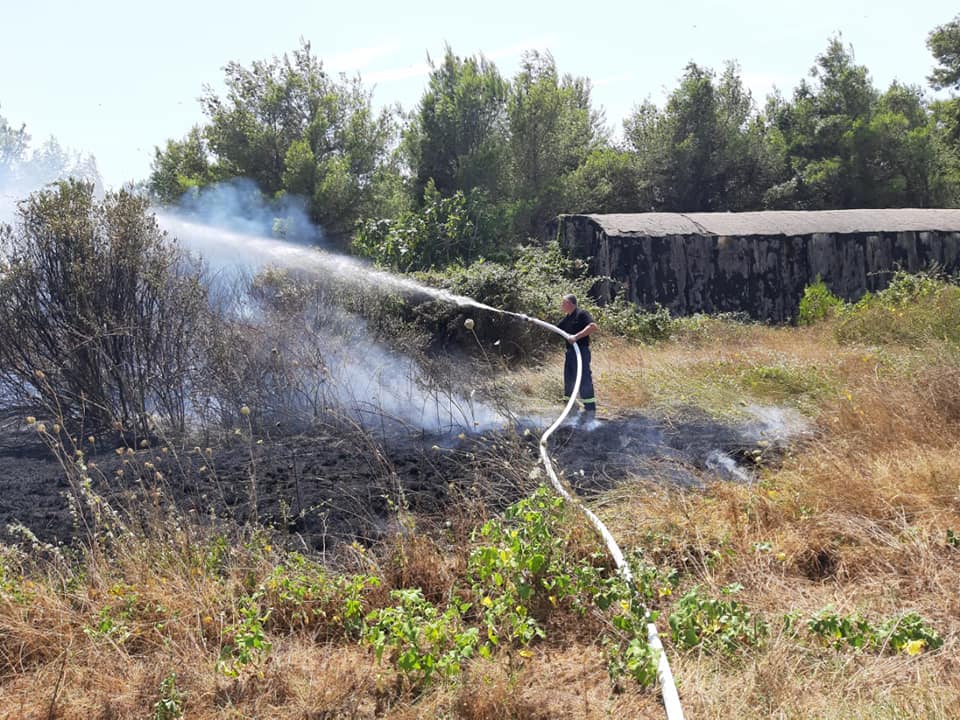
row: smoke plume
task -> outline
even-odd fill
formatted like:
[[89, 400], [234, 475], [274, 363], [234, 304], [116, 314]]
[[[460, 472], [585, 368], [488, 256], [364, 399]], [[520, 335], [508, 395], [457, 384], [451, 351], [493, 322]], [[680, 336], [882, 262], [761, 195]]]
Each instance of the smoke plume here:
[[[307, 274], [383, 293], [412, 293], [476, 307], [485, 307], [475, 301], [423, 286], [411, 280], [376, 270], [357, 260], [323, 249], [323, 232], [309, 221], [301, 201], [286, 197], [274, 203], [264, 201], [254, 185], [245, 181], [219, 185], [187, 196], [178, 208], [156, 212], [157, 224], [190, 251], [201, 256], [215, 277], [226, 284], [248, 281], [266, 268], [280, 268], [300, 275]], [[298, 318], [304, 342], [298, 345], [301, 356], [320, 356], [321, 362], [298, 362], [300, 384], [309, 390], [301, 394], [322, 398], [324, 404], [334, 405], [365, 426], [378, 425], [386, 418], [428, 432], [481, 431], [507, 423], [506, 417], [491, 406], [475, 400], [470, 394], [440, 390], [411, 357], [372, 337], [364, 320], [331, 302], [311, 315]], [[233, 308], [248, 321], [266, 323], [248, 304]], [[274, 329], [263, 327], [266, 337]]]

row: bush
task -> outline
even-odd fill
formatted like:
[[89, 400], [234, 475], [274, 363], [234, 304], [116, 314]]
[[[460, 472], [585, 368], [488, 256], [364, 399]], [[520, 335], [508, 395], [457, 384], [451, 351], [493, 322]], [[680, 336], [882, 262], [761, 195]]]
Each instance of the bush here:
[[[679, 602], [669, 621], [673, 642], [683, 649], [701, 647], [707, 651], [718, 650], [731, 655], [745, 647], [762, 645], [768, 633], [768, 625], [738, 601], [724, 598], [706, 598], [701, 595], [698, 588], [692, 588]], [[723, 589], [724, 596], [731, 596], [738, 592], [741, 587], [731, 584]]]
[[843, 306], [843, 301], [831, 292], [819, 276], [814, 283], [806, 287], [799, 306], [798, 324], [803, 325], [809, 325], [832, 316]]
[[807, 632], [821, 644], [841, 649], [845, 646], [855, 649], [871, 650], [877, 652], [900, 653], [915, 655], [927, 650], [935, 650], [944, 643], [938, 632], [931, 628], [926, 620], [916, 613], [912, 612], [875, 624], [858, 615], [839, 615], [830, 608], [824, 608], [813, 615], [806, 623]]
[[934, 274], [921, 273], [912, 275], [898, 271], [887, 288], [875, 294], [868, 294], [855, 304], [842, 310], [836, 332], [839, 341], [875, 344], [900, 344], [916, 347], [939, 341], [960, 345], [960, 287]]
[[645, 311], [620, 297], [607, 305], [596, 309], [594, 315], [599, 325], [606, 332], [645, 342], [653, 342], [667, 340], [673, 335], [677, 323], [672, 317], [668, 309], [658, 305], [654, 311]]
[[467, 197], [460, 191], [449, 197], [442, 197], [431, 183], [426, 188], [422, 207], [418, 210], [401, 212], [395, 219], [367, 219], [359, 222], [352, 243], [354, 252], [380, 265], [404, 272], [443, 267], [458, 261], [471, 261], [492, 248], [479, 225], [480, 221]]
[[[594, 280], [586, 275], [586, 264], [579, 260], [568, 258], [554, 241], [543, 247], [533, 246], [520, 249], [511, 265], [482, 259], [468, 265], [453, 265], [440, 272], [421, 273], [418, 278], [427, 284], [439, 287], [459, 295], [467, 296], [496, 308], [529, 315], [553, 322], [560, 320], [560, 297], [570, 292], [584, 297]], [[477, 338], [487, 347], [495, 347], [507, 358], [521, 358], [540, 355], [546, 347], [544, 330], [502, 315], [471, 311]], [[444, 303], [429, 303], [417, 310], [425, 330], [443, 337], [456, 337], [462, 334], [463, 309]], [[475, 339], [471, 335], [465, 338], [472, 345]]]
[[39, 396], [47, 406], [68, 419], [101, 427], [115, 421], [144, 435], [149, 432], [151, 412], [183, 430], [190, 382], [194, 368], [202, 364], [192, 340], [209, 333], [205, 326], [208, 315], [207, 293], [198, 264], [168, 240], [148, 213], [147, 201], [122, 191], [97, 202], [92, 184], [69, 180], [31, 196], [20, 206], [17, 227], [3, 229], [0, 239], [0, 257], [7, 257], [0, 276], [0, 377], [24, 401]]

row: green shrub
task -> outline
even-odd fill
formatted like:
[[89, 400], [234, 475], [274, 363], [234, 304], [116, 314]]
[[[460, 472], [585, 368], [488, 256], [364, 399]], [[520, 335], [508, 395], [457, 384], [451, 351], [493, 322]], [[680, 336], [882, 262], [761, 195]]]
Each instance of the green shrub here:
[[237, 610], [237, 617], [234, 623], [226, 628], [225, 633], [229, 640], [222, 648], [218, 668], [220, 672], [229, 677], [238, 678], [246, 666], [257, 666], [263, 662], [271, 652], [272, 644], [267, 640], [266, 623], [269, 619], [270, 611], [261, 606], [262, 594], [258, 592], [241, 598]]
[[160, 696], [153, 706], [153, 720], [175, 720], [183, 716], [183, 709], [184, 699], [183, 695], [176, 686], [176, 672], [171, 672], [160, 684]]
[[478, 644], [479, 632], [476, 628], [464, 628], [462, 614], [470, 606], [454, 602], [442, 612], [423, 597], [422, 590], [417, 588], [391, 591], [391, 598], [399, 604], [375, 611], [367, 617], [368, 626], [364, 637], [374, 648], [379, 663], [387, 652], [396, 667], [416, 688], [429, 685], [435, 673], [447, 678], [459, 674], [463, 663], [474, 655]]
[[423, 205], [419, 210], [401, 212], [395, 219], [367, 219], [359, 222], [352, 241], [353, 252], [382, 266], [405, 272], [446, 266], [457, 261], [472, 261], [494, 247], [478, 226], [475, 210], [462, 191], [458, 191], [450, 197], [443, 197], [430, 182], [425, 190]]
[[330, 573], [321, 563], [306, 558], [298, 553], [291, 553], [274, 570], [264, 583], [262, 590], [265, 604], [270, 608], [270, 629], [275, 630], [291, 630], [317, 628], [329, 636], [340, 635], [351, 638], [359, 637], [364, 629], [364, 606], [367, 593], [380, 585], [379, 577], [368, 575], [348, 576]]
[[883, 652], [901, 653], [915, 655], [926, 650], [938, 649], [944, 641], [935, 630], [931, 628], [925, 619], [913, 612], [875, 624], [857, 614], [849, 615], [839, 615], [830, 608], [824, 608], [813, 615], [806, 623], [806, 629], [819, 643], [839, 649], [846, 647]]
[[844, 307], [835, 333], [840, 343], [899, 344], [918, 347], [937, 341], [960, 345], [960, 287], [936, 275], [923, 273], [913, 275], [898, 272], [887, 288], [875, 294], [867, 294], [854, 305]]
[[833, 316], [844, 304], [842, 300], [831, 292], [822, 279], [818, 276], [815, 282], [805, 288], [804, 293], [799, 305], [798, 324], [803, 325], [811, 325], [816, 322]]
[[620, 297], [608, 304], [595, 309], [594, 316], [603, 332], [623, 336], [637, 341], [652, 342], [667, 340], [672, 336], [676, 327], [676, 322], [667, 308], [657, 305], [654, 311], [646, 311]]
[[468, 562], [467, 573], [487, 638], [479, 648], [480, 655], [488, 656], [501, 644], [525, 646], [545, 636], [544, 621], [553, 612], [571, 611], [582, 616], [591, 608], [608, 614], [613, 630], [604, 632], [603, 641], [608, 653], [608, 669], [613, 680], [627, 674], [644, 687], [656, 680], [657, 655], [648, 645], [646, 625], [657, 616], [648, 612], [644, 600], [670, 593], [676, 579], [673, 573], [664, 574], [642, 562], [635, 563], [637, 591], [628, 586], [619, 573], [609, 571], [607, 555], [598, 552], [583, 559], [570, 552], [564, 500], [542, 486], [532, 495], [507, 508], [503, 520], [490, 520], [477, 533], [475, 538], [481, 542], [472, 552]]
[[[699, 588], [695, 587], [681, 598], [669, 621], [673, 642], [683, 649], [700, 647], [709, 652], [718, 650], [727, 654], [733, 654], [745, 648], [762, 645], [768, 634], [768, 627], [765, 621], [755, 615], [743, 604], [735, 600], [723, 598], [709, 598], [701, 595]], [[734, 583], [723, 588], [723, 596], [732, 596], [742, 588]]]
[[[513, 262], [509, 264], [481, 259], [467, 265], [454, 264], [443, 270], [419, 274], [418, 279], [427, 284], [469, 297], [494, 307], [543, 319], [554, 323], [560, 320], [560, 299], [564, 294], [573, 293], [584, 298], [595, 279], [586, 276], [586, 265], [581, 261], [567, 257], [554, 241], [543, 247], [531, 246], [518, 250]], [[496, 348], [502, 355], [512, 358], [537, 357], [548, 347], [543, 330], [513, 318], [487, 312], [470, 312], [470, 317], [474, 319], [476, 336], [487, 349]], [[419, 306], [416, 311], [421, 326], [433, 335], [445, 338], [461, 336], [464, 310], [446, 303], [434, 302]], [[475, 343], [472, 333], [468, 338], [470, 346]]]

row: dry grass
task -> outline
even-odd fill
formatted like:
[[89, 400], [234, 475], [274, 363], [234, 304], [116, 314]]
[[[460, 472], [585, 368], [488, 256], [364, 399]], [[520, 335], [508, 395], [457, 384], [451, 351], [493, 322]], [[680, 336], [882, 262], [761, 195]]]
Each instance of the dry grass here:
[[[736, 664], [691, 652], [672, 656], [687, 710], [692, 717], [785, 718], [956, 717], [960, 707], [957, 643], [960, 636], [960, 605], [955, 590], [960, 582], [960, 550], [947, 542], [947, 531], [960, 529], [960, 368], [933, 351], [920, 363], [914, 351], [894, 348], [876, 349], [838, 346], [821, 330], [757, 330], [749, 349], [741, 350], [743, 363], [776, 354], [797, 366], [829, 367], [841, 390], [821, 398], [816, 414], [814, 437], [793, 450], [781, 466], [763, 471], [759, 482], [749, 487], [720, 483], [699, 494], [656, 488], [618, 488], [602, 501], [603, 516], [624, 544], [649, 548], [659, 561], [685, 569], [684, 588], [697, 584], [715, 591], [733, 580], [745, 586], [739, 598], [771, 619], [774, 636], [767, 646]], [[807, 616], [825, 606], [878, 618], [916, 610], [946, 637], [942, 649], [918, 657], [884, 656], [812, 647], [778, 634], [778, 618], [791, 611]], [[667, 346], [646, 351], [647, 365], [676, 367], [697, 356], [695, 350]], [[699, 382], [695, 369], [687, 382]]]
[[[799, 329], [746, 326], [711, 321], [661, 345], [645, 348], [605, 338], [594, 353], [598, 394], [608, 413], [665, 412], [689, 404], [718, 415], [735, 413], [742, 403], [783, 401], [807, 412], [815, 432], [750, 485], [717, 482], [703, 491], [684, 491], [655, 484], [624, 484], [596, 500], [596, 508], [626, 549], [641, 548], [649, 561], [680, 570], [680, 587], [661, 601], [661, 626], [688, 718], [953, 718], [960, 707], [960, 549], [947, 542], [947, 531], [960, 532], [960, 366], [942, 349], [837, 346], [829, 326]], [[531, 654], [503, 651], [490, 660], [468, 662], [462, 675], [419, 694], [355, 639], [277, 618], [264, 629], [272, 651], [232, 679], [216, 667], [245, 597], [263, 584], [283, 557], [261, 536], [241, 536], [214, 558], [215, 536], [198, 530], [167, 528], [149, 537], [128, 539], [73, 563], [30, 554], [4, 553], [5, 582], [17, 581], [0, 593], [0, 718], [153, 718], [164, 680], [175, 674], [184, 718], [539, 718], [664, 717], [655, 693], [625, 683], [619, 693], [607, 676], [597, 617], [576, 628], [572, 616], [556, 618], [546, 641], [533, 646]], [[443, 603], [463, 576], [470, 530], [484, 515], [467, 504], [451, 513], [451, 525], [426, 531], [422, 519], [400, 517], [395, 537], [381, 549], [341, 551], [339, 566], [379, 576], [381, 587], [367, 596], [368, 609], [386, 603], [389, 589], [419, 586], [430, 601]], [[733, 659], [669, 645], [666, 618], [681, 594], [696, 585], [711, 596], [732, 581], [744, 585], [738, 598], [770, 621], [770, 638], [762, 648], [746, 649]], [[945, 638], [943, 648], [912, 656], [828, 648], [783, 631], [785, 613], [807, 617], [826, 606], [879, 619], [916, 610]], [[518, 372], [510, 382], [530, 399], [547, 407], [559, 384], [559, 366]], [[129, 611], [123, 638], [97, 628], [100, 621]], [[593, 541], [577, 528], [570, 544], [586, 555]]]

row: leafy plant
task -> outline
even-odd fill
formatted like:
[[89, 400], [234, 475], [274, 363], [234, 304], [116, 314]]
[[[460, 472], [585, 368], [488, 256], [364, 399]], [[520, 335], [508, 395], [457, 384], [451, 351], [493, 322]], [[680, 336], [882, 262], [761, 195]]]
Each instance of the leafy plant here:
[[669, 339], [675, 330], [676, 324], [668, 309], [658, 304], [653, 311], [646, 311], [619, 296], [612, 302], [596, 310], [596, 319], [606, 332], [625, 336], [631, 339], [647, 342], [663, 341]]
[[813, 615], [806, 623], [807, 631], [821, 643], [839, 649], [845, 646], [857, 649], [872, 650], [876, 652], [891, 651], [895, 653], [903, 652], [913, 656], [927, 649], [936, 649], [942, 645], [942, 639], [921, 616], [914, 612], [886, 620], [877, 625], [858, 615], [839, 615], [830, 608], [824, 608]]
[[914, 611], [898, 617], [885, 620], [877, 629], [874, 636], [874, 644], [879, 649], [889, 649], [896, 653], [904, 652], [910, 655], [918, 654], [926, 649], [936, 649], [943, 645], [943, 641], [939, 634], [928, 625], [927, 621]]
[[611, 573], [606, 566], [607, 556], [597, 552], [585, 558], [577, 558], [567, 550], [567, 535], [564, 531], [564, 500], [541, 487], [530, 496], [516, 503], [505, 511], [503, 520], [489, 521], [480, 530], [477, 537], [485, 542], [471, 553], [467, 569], [486, 630], [486, 639], [479, 649], [480, 655], [487, 656], [502, 642], [524, 646], [546, 635], [539, 618], [565, 607], [581, 615], [592, 607], [609, 614], [614, 632], [605, 633], [604, 642], [608, 651], [608, 669], [612, 678], [629, 675], [644, 687], [655, 682], [657, 657], [647, 643], [646, 624], [657, 617], [647, 611], [643, 600], [668, 596], [677, 582], [674, 571], [664, 573], [636, 558], [634, 564], [636, 588], [630, 587], [618, 573]]
[[269, 611], [264, 612], [260, 605], [260, 594], [244, 596], [239, 603], [237, 620], [225, 630], [231, 640], [222, 649], [218, 669], [229, 677], [238, 677], [246, 666], [260, 663], [269, 655], [272, 645], [266, 638], [265, 624], [269, 617]]
[[804, 289], [804, 293], [799, 303], [798, 321], [799, 325], [811, 325], [819, 321], [833, 316], [844, 304], [842, 300], [831, 292], [818, 274], [815, 282]]
[[416, 688], [428, 685], [436, 673], [445, 677], [460, 674], [462, 663], [473, 656], [477, 648], [479, 632], [476, 628], [463, 628], [462, 614], [470, 605], [453, 602], [443, 612], [424, 598], [421, 589], [392, 590], [391, 597], [398, 605], [380, 609], [368, 615], [364, 639], [374, 647], [378, 663], [387, 652], [395, 666]]
[[839, 648], [845, 645], [859, 649], [867, 646], [872, 642], [875, 631], [869, 622], [858, 615], [840, 616], [828, 609], [823, 609], [814, 614], [807, 622], [807, 630], [822, 642]]
[[174, 720], [183, 716], [183, 695], [176, 686], [176, 673], [172, 672], [161, 682], [160, 689], [160, 697], [153, 707], [153, 720]]
[[448, 197], [441, 196], [431, 181], [426, 187], [423, 205], [419, 210], [402, 212], [394, 219], [368, 219], [359, 223], [353, 238], [353, 249], [358, 254], [384, 266], [405, 272], [446, 266], [456, 261], [472, 261], [480, 255], [483, 249], [467, 198], [461, 190]]
[[376, 576], [366, 575], [345, 576], [329, 573], [324, 566], [297, 553], [291, 553], [273, 571], [263, 585], [264, 599], [271, 609], [270, 622], [271, 627], [304, 629], [318, 625], [334, 628], [348, 637], [359, 638], [364, 628], [364, 595], [368, 590], [379, 586], [380, 580]]
[[708, 651], [718, 650], [727, 654], [733, 654], [746, 647], [761, 646], [768, 635], [768, 624], [738, 601], [726, 598], [736, 594], [742, 588], [737, 584], [731, 584], [722, 589], [723, 598], [710, 598], [702, 596], [697, 586], [683, 596], [669, 619], [672, 640], [680, 647], [686, 649], [699, 646]]
[[483, 649], [484, 655], [503, 640], [524, 645], [545, 634], [530, 610], [535, 602], [543, 599], [555, 606], [573, 591], [574, 579], [564, 566], [562, 555], [564, 538], [557, 530], [564, 500], [541, 487], [531, 496], [506, 509], [503, 522], [492, 520], [483, 525], [478, 533], [478, 538], [486, 543], [474, 548], [468, 561], [467, 576], [479, 601], [486, 630], [487, 643]]

